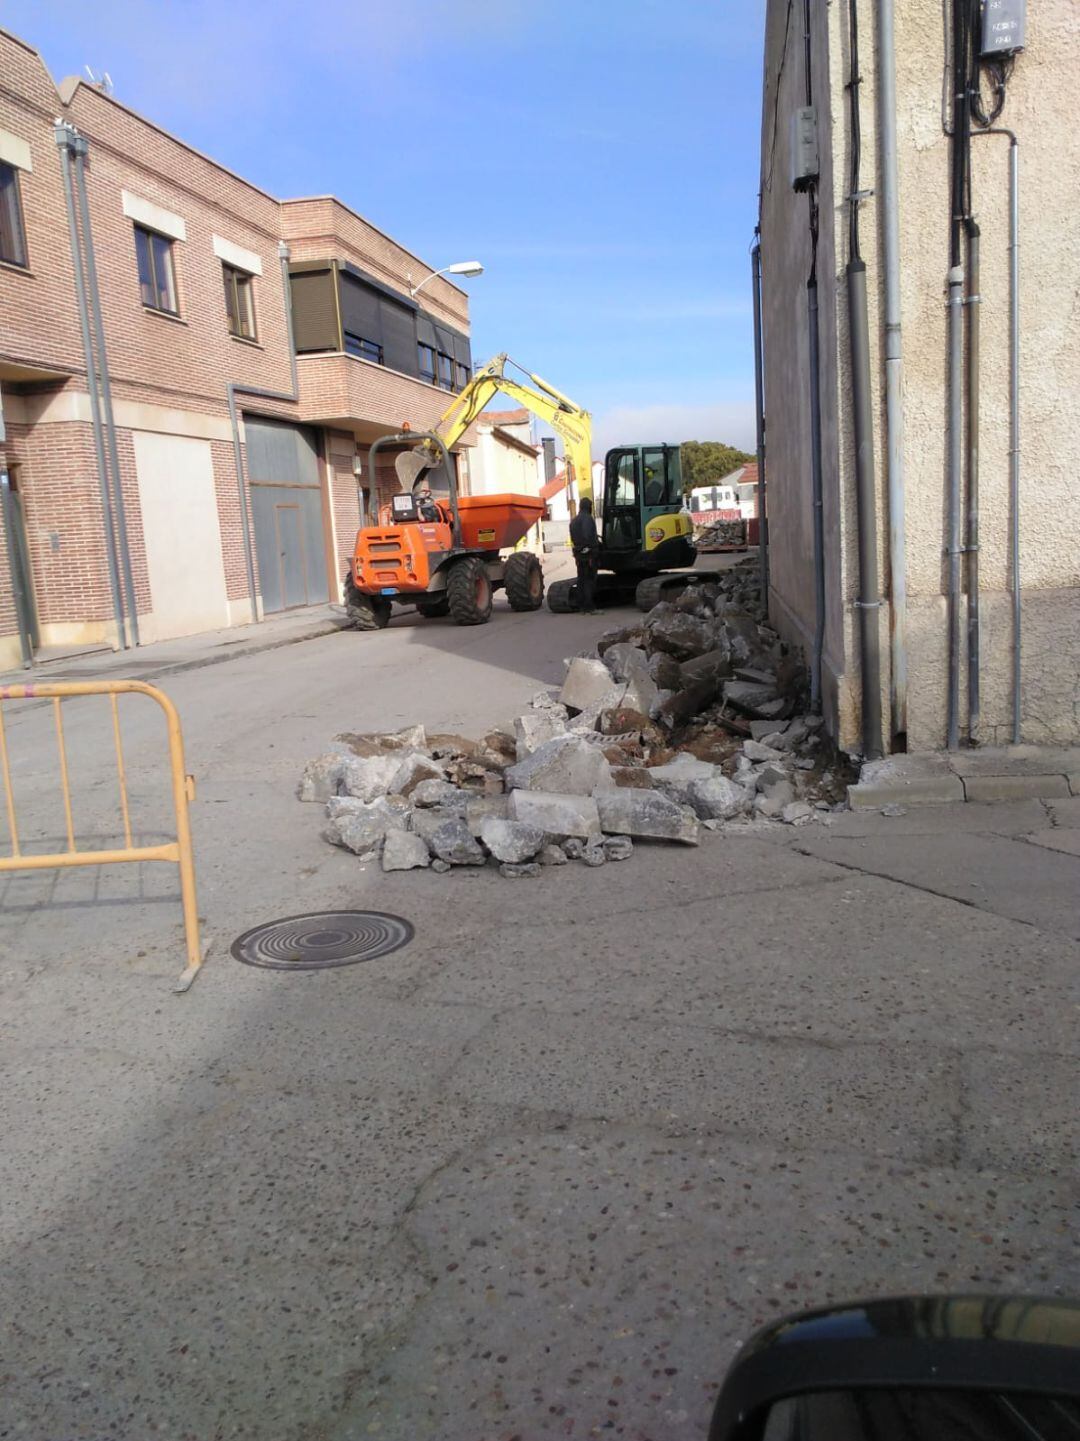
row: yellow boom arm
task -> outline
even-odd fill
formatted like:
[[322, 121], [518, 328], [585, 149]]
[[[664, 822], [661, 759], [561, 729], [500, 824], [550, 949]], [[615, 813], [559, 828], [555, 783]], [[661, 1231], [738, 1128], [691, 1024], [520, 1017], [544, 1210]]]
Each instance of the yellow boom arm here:
[[492, 398], [499, 392], [506, 394], [550, 425], [563, 441], [566, 460], [571, 470], [570, 496], [579, 499], [592, 496], [591, 451], [591, 415], [536, 374], [526, 372], [536, 389], [505, 375], [508, 356], [504, 353], [499, 355], [474, 375], [443, 414], [436, 428], [449, 450], [454, 446]]

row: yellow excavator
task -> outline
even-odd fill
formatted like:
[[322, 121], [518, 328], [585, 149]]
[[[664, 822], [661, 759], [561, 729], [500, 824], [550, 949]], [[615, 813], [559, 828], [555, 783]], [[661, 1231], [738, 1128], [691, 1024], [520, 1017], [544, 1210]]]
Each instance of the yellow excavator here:
[[[665, 444], [633, 445], [610, 449], [605, 457], [603, 503], [596, 517], [601, 543], [596, 591], [598, 604], [636, 602], [643, 611], [652, 608], [666, 591], [683, 589], [691, 577], [664, 573], [693, 565], [696, 558], [691, 517], [684, 509], [679, 446]], [[503, 352], [478, 371], [443, 413], [433, 434], [396, 458], [395, 466], [402, 489], [409, 489], [424, 471], [445, 464], [444, 458], [497, 393], [503, 393], [550, 425], [563, 442], [572, 509], [582, 498], [592, 498], [591, 414], [538, 375], [522, 368]], [[557, 581], [546, 590], [549, 609], [561, 613], [576, 609], [576, 581]], [[508, 365], [519, 371], [531, 385], [506, 373]]]

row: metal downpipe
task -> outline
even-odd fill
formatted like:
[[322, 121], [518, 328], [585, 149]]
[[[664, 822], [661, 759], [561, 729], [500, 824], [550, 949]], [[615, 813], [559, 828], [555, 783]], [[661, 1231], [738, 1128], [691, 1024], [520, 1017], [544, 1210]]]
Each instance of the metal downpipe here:
[[882, 735], [879, 612], [880, 604], [877, 553], [877, 532], [868, 314], [865, 263], [858, 258], [848, 263], [846, 272], [851, 359], [859, 568], [859, 598], [856, 603], [859, 618], [861, 685], [862, 750], [865, 759], [876, 759], [882, 756]]
[[236, 400], [238, 394], [267, 400], [295, 403], [299, 397], [297, 362], [295, 348], [288, 263], [290, 254], [287, 244], [282, 241], [277, 245], [281, 271], [287, 339], [290, 361], [291, 391], [286, 393], [248, 386], [231, 380], [226, 387], [227, 401], [231, 428], [245, 562], [253, 624], [262, 619], [258, 608], [252, 535], [252, 526]]
[[1015, 134], [1010, 134], [1009, 195], [1010, 218], [1009, 231], [1010, 312], [1009, 329], [1010, 421], [1010, 544], [1012, 567], [1014, 652], [1013, 659], [1013, 744], [1021, 743], [1022, 713], [1021, 634], [1022, 618], [1020, 568], [1020, 464], [1019, 355], [1020, 351], [1019, 272], [1019, 193], [1018, 142]]
[[766, 509], [765, 458], [765, 439], [763, 350], [761, 292], [762, 274], [760, 238], [756, 235], [751, 250], [753, 309], [757, 478], [757, 501], [759, 544], [759, 569], [763, 605], [768, 609], [769, 571], [768, 528]]
[[964, 275], [962, 266], [954, 265], [948, 275], [947, 486], [947, 522], [946, 535], [948, 660], [946, 745], [949, 750], [959, 747], [959, 712], [961, 633], [960, 601], [961, 597], [961, 493], [963, 446], [962, 413], [963, 366], [963, 305]]
[[979, 494], [980, 294], [980, 231], [974, 219], [967, 222], [968, 250], [966, 310], [967, 320], [967, 515], [966, 519], [968, 684], [968, 731], [970, 744], [977, 746], [979, 739], [981, 701], [980, 693]]
[[894, 743], [906, 746], [908, 689], [903, 382], [896, 105], [894, 0], [878, 0], [878, 124], [881, 141], [881, 170], [880, 183], [883, 229], [885, 393], [888, 518], [890, 657], [890, 728]]
[[103, 324], [85, 176], [85, 158], [87, 144], [83, 137], [78, 137], [80, 143], [75, 146], [75, 182], [78, 195], [86, 262], [88, 295], [96, 340], [99, 376], [101, 382], [105, 432], [112, 471], [112, 481], [121, 563], [128, 603], [130, 632], [134, 646], [139, 646], [138, 609], [126, 523], [122, 479], [117, 445]]
[[825, 584], [820, 379], [819, 321], [818, 288], [815, 278], [807, 284], [811, 423], [811, 463], [815, 597], [815, 621], [811, 673], [811, 710], [820, 715], [822, 699], [822, 672], [826, 605]]
[[119, 649], [128, 648], [127, 627], [119, 575], [115, 526], [106, 465], [95, 363], [91, 341], [83, 272], [82, 252], [75, 207], [71, 169], [70, 147], [75, 137], [71, 127], [64, 123], [58, 123], [54, 128], [54, 138], [59, 148], [81, 338], [86, 362], [93, 437], [102, 511], [106, 555]]

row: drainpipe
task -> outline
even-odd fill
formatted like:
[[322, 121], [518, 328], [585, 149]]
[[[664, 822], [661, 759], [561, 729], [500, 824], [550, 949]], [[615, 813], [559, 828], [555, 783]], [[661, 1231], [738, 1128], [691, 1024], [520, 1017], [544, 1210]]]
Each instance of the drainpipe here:
[[1011, 571], [1013, 642], [1012, 695], [1012, 738], [1014, 745], [1021, 742], [1022, 691], [1021, 662], [1022, 621], [1020, 575], [1020, 422], [1019, 399], [1020, 362], [1019, 263], [1019, 194], [1018, 139], [1013, 131], [1004, 127], [974, 130], [973, 138], [989, 135], [1001, 135], [1009, 140], [1009, 321], [1009, 494], [1010, 502], [1009, 535]]
[[883, 225], [885, 392], [890, 592], [890, 726], [894, 744], [906, 749], [907, 711], [906, 570], [903, 381], [900, 280], [900, 261], [895, 64], [894, 0], [878, 0], [878, 122], [881, 139], [880, 195]]
[[139, 646], [138, 609], [126, 523], [121, 471], [119, 460], [99, 291], [85, 177], [85, 158], [88, 148], [85, 138], [76, 134], [73, 145], [75, 186], [78, 196], [86, 263], [87, 290], [96, 341], [99, 375], [102, 392], [104, 426], [112, 472], [112, 482], [120, 555], [129, 611], [130, 632], [133, 646]]
[[947, 281], [948, 290], [947, 473], [947, 527], [946, 536], [948, 633], [947, 748], [953, 750], [959, 747], [959, 678], [961, 639], [960, 601], [961, 581], [961, 481], [963, 444], [962, 423], [963, 339], [963, 304], [964, 274], [962, 265], [956, 264], [949, 271]]
[[236, 396], [243, 395], [266, 400], [295, 403], [299, 399], [297, 361], [295, 349], [290, 284], [288, 269], [289, 249], [285, 242], [279, 241], [278, 252], [281, 271], [288, 348], [290, 360], [291, 392], [285, 393], [244, 385], [238, 382], [229, 382], [226, 388], [232, 436], [246, 568], [253, 623], [262, 619], [258, 609], [251, 522], [248, 491], [245, 475]]
[[811, 711], [821, 714], [823, 657], [826, 599], [825, 590], [823, 497], [820, 380], [820, 361], [818, 287], [816, 273], [807, 284], [809, 339], [812, 504], [815, 587], [815, 616], [811, 676]]
[[967, 310], [967, 462], [968, 472], [966, 537], [968, 602], [967, 630], [968, 652], [968, 722], [969, 744], [979, 744], [980, 708], [980, 608], [979, 585], [979, 399], [980, 377], [980, 232], [976, 221], [967, 221], [968, 257], [966, 306]]
[[769, 565], [765, 475], [765, 437], [762, 314], [761, 295], [762, 279], [760, 230], [757, 226], [751, 251], [754, 341], [756, 444], [757, 468], [757, 507], [759, 526], [759, 561], [762, 598], [766, 611], [768, 607]]
[[54, 127], [54, 138], [59, 148], [73, 266], [78, 316], [86, 366], [96, 464], [99, 482], [107, 564], [117, 630], [117, 648], [127, 648], [127, 630], [117, 557], [116, 533], [106, 465], [95, 362], [91, 343], [89, 320], [83, 274], [82, 252], [76, 215], [71, 170], [71, 148], [76, 137], [73, 128], [65, 122], [57, 121]]

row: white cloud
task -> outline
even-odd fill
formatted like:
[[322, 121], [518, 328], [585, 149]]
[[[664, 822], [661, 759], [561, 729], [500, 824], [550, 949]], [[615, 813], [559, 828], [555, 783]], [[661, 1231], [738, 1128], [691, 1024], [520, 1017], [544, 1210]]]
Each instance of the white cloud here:
[[752, 452], [755, 447], [755, 420], [753, 399], [716, 402], [712, 404], [660, 404], [618, 407], [596, 414], [593, 424], [593, 450], [595, 459], [612, 447], [627, 443], [641, 444], [656, 441], [679, 443], [686, 440], [717, 440]]

